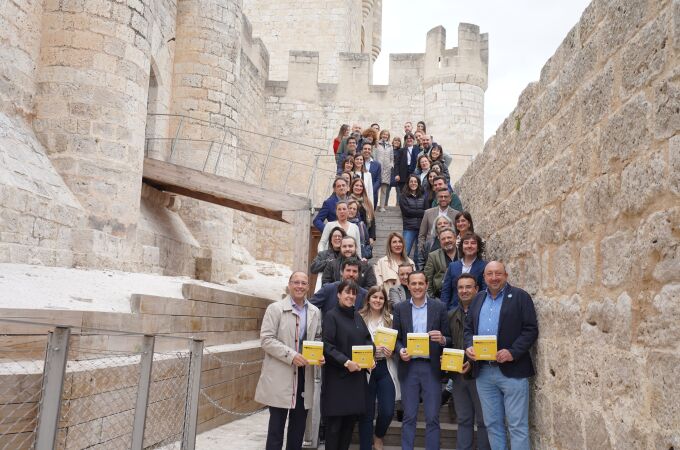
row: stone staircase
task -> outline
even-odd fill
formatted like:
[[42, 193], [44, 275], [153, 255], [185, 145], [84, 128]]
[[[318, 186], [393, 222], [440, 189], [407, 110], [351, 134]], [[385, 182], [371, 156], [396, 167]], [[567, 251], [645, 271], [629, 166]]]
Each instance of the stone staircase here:
[[376, 241], [373, 248], [373, 256], [372, 261], [374, 262], [381, 257], [385, 256], [387, 239], [388, 235], [394, 231], [402, 233], [403, 229], [403, 225], [400, 208], [397, 206], [391, 206], [386, 208], [386, 212], [376, 212]]
[[[440, 413], [440, 426], [441, 432], [440, 436], [441, 450], [454, 450], [456, 441], [457, 425], [453, 416], [448, 406], [442, 406]], [[401, 449], [401, 429], [402, 423], [396, 420], [396, 413], [384, 439], [385, 450], [397, 449]], [[419, 408], [416, 428], [415, 449], [425, 449], [425, 432], [426, 424], [422, 403]], [[356, 425], [350, 449], [355, 450], [359, 449], [358, 425]]]

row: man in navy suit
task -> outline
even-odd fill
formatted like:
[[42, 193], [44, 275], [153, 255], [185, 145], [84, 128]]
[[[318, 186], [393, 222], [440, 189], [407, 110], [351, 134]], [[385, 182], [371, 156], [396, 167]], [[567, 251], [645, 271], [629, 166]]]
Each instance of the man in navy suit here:
[[529, 387], [528, 378], [535, 374], [529, 350], [538, 338], [538, 323], [532, 298], [528, 293], [507, 283], [508, 276], [503, 263], [498, 261], [491, 261], [485, 266], [484, 275], [487, 289], [478, 293], [471, 305], [465, 322], [464, 339], [466, 354], [470, 360], [477, 361], [473, 345], [473, 335], [495, 335], [497, 339], [497, 352], [495, 361], [478, 361], [474, 364], [473, 371], [489, 439], [492, 449], [507, 449], [506, 439], [505, 422], [507, 416], [511, 448], [515, 450], [530, 450], [528, 417], [529, 401]]
[[[342, 273], [342, 280], [323, 285], [308, 301], [321, 310], [322, 317], [329, 311], [337, 305], [338, 301], [337, 294], [338, 287], [342, 281], [350, 279], [357, 282], [360, 271], [360, 262], [357, 258], [351, 257], [344, 260], [341, 267]], [[362, 307], [367, 293], [366, 289], [359, 287], [359, 291], [356, 298], [355, 307], [357, 311]]]
[[348, 190], [348, 183], [343, 177], [338, 177], [334, 180], [333, 187], [334, 193], [324, 201], [321, 208], [313, 221], [314, 226], [322, 233], [325, 226], [325, 220], [329, 222], [337, 220], [335, 212], [337, 202], [340, 200], [345, 200]]
[[[401, 360], [398, 369], [404, 413], [402, 427], [401, 449], [412, 450], [414, 446], [418, 405], [422, 397], [426, 419], [426, 449], [435, 450], [440, 448], [439, 412], [441, 405], [441, 382], [440, 357], [444, 347], [451, 344], [450, 329], [445, 305], [438, 300], [427, 296], [427, 278], [423, 272], [417, 271], [409, 274], [408, 283], [411, 299], [394, 305], [393, 320], [393, 328], [397, 330], [398, 334], [395, 350], [399, 355]], [[407, 333], [428, 333], [430, 338], [429, 353], [428, 358], [412, 357], [407, 352]]]
[[364, 142], [362, 148], [362, 154], [364, 158], [366, 168], [371, 174], [373, 193], [373, 199], [370, 199], [373, 203], [374, 208], [377, 203], [377, 199], [380, 188], [381, 181], [382, 167], [381, 163], [372, 158], [372, 153], [373, 145], [368, 142]]

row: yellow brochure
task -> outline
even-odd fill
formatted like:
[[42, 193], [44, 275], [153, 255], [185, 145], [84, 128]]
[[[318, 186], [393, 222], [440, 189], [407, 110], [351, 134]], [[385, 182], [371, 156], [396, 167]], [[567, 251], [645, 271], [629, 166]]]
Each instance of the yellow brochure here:
[[309, 365], [320, 365], [320, 361], [323, 357], [323, 342], [319, 341], [309, 341], [305, 340], [303, 343], [303, 347], [302, 356], [308, 361]]
[[455, 372], [462, 372], [463, 368], [465, 350], [446, 348], [444, 348], [443, 351], [441, 363], [441, 370]]
[[373, 346], [369, 345], [361, 345], [357, 346], [352, 346], [352, 361], [357, 363], [362, 369], [369, 369], [373, 367], [374, 361]]
[[473, 347], [476, 355], [476, 359], [479, 360], [496, 361], [497, 345], [497, 339], [495, 335], [477, 335], [473, 337]]
[[428, 333], [407, 333], [407, 353], [412, 357], [429, 357], [429, 346], [430, 338]]
[[377, 327], [374, 339], [375, 346], [383, 346], [391, 351], [394, 351], [398, 334], [397, 330], [389, 328], [383, 327]]

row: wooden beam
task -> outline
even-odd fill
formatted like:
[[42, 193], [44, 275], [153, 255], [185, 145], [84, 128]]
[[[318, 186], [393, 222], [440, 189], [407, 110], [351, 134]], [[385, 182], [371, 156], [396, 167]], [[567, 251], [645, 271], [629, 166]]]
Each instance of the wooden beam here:
[[161, 190], [212, 203], [279, 221], [286, 222], [283, 216], [283, 211], [310, 210], [310, 200], [303, 197], [262, 188], [243, 182], [145, 157], [143, 171], [143, 182]]

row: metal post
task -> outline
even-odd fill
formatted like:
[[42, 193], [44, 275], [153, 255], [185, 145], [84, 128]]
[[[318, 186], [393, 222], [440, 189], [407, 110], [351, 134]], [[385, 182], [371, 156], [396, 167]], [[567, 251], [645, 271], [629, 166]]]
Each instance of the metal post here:
[[318, 169], [319, 156], [318, 154], [315, 158], [314, 165], [312, 169], [312, 175], [311, 175], [307, 193], [307, 197], [311, 199], [311, 196], [312, 188], [315, 184], [316, 178], [316, 173]]
[[182, 444], [182, 450], [194, 450], [196, 438], [200, 387], [201, 370], [204, 341], [193, 339], [191, 345], [191, 353], [187, 387], [187, 396]]
[[270, 144], [263, 168], [261, 174], [260, 182], [259, 185], [262, 186], [266, 172], [266, 170], [271, 153], [274, 142], [273, 138], [270, 143]]
[[293, 163], [291, 160], [289, 163], [289, 166], [284, 183], [283, 189], [283, 193], [287, 193], [287, 184], [292, 167]]
[[226, 140], [228, 132], [227, 128], [224, 129], [224, 134], [222, 142], [220, 146], [220, 148], [218, 156], [215, 164], [213, 173], [217, 175], [217, 169], [221, 160], [224, 144]]
[[43, 377], [40, 406], [36, 431], [35, 450], [51, 450], [56, 448], [56, 442], [65, 372], [67, 363], [70, 332], [68, 327], [57, 326], [54, 331], [50, 332], [46, 352]]
[[210, 145], [209, 150], [204, 163], [203, 170], [204, 171], [205, 171], [207, 164], [207, 163], [212, 152], [212, 150], [214, 142], [211, 142]]
[[151, 379], [153, 362], [155, 340], [155, 336], [149, 335], [143, 337], [140, 365], [140, 372], [136, 403], [134, 417], [131, 450], [141, 450], [143, 447], [146, 417]]
[[171, 146], [171, 151], [169, 157], [168, 162], [172, 162], [172, 158], [175, 150], [177, 141], [183, 123], [184, 119], [183, 115], [180, 119], [176, 133]]
[[249, 167], [253, 152], [251, 151], [249, 154], [248, 158], [244, 171], [242, 181], [246, 181], [245, 180], [247, 174], [247, 171]]

